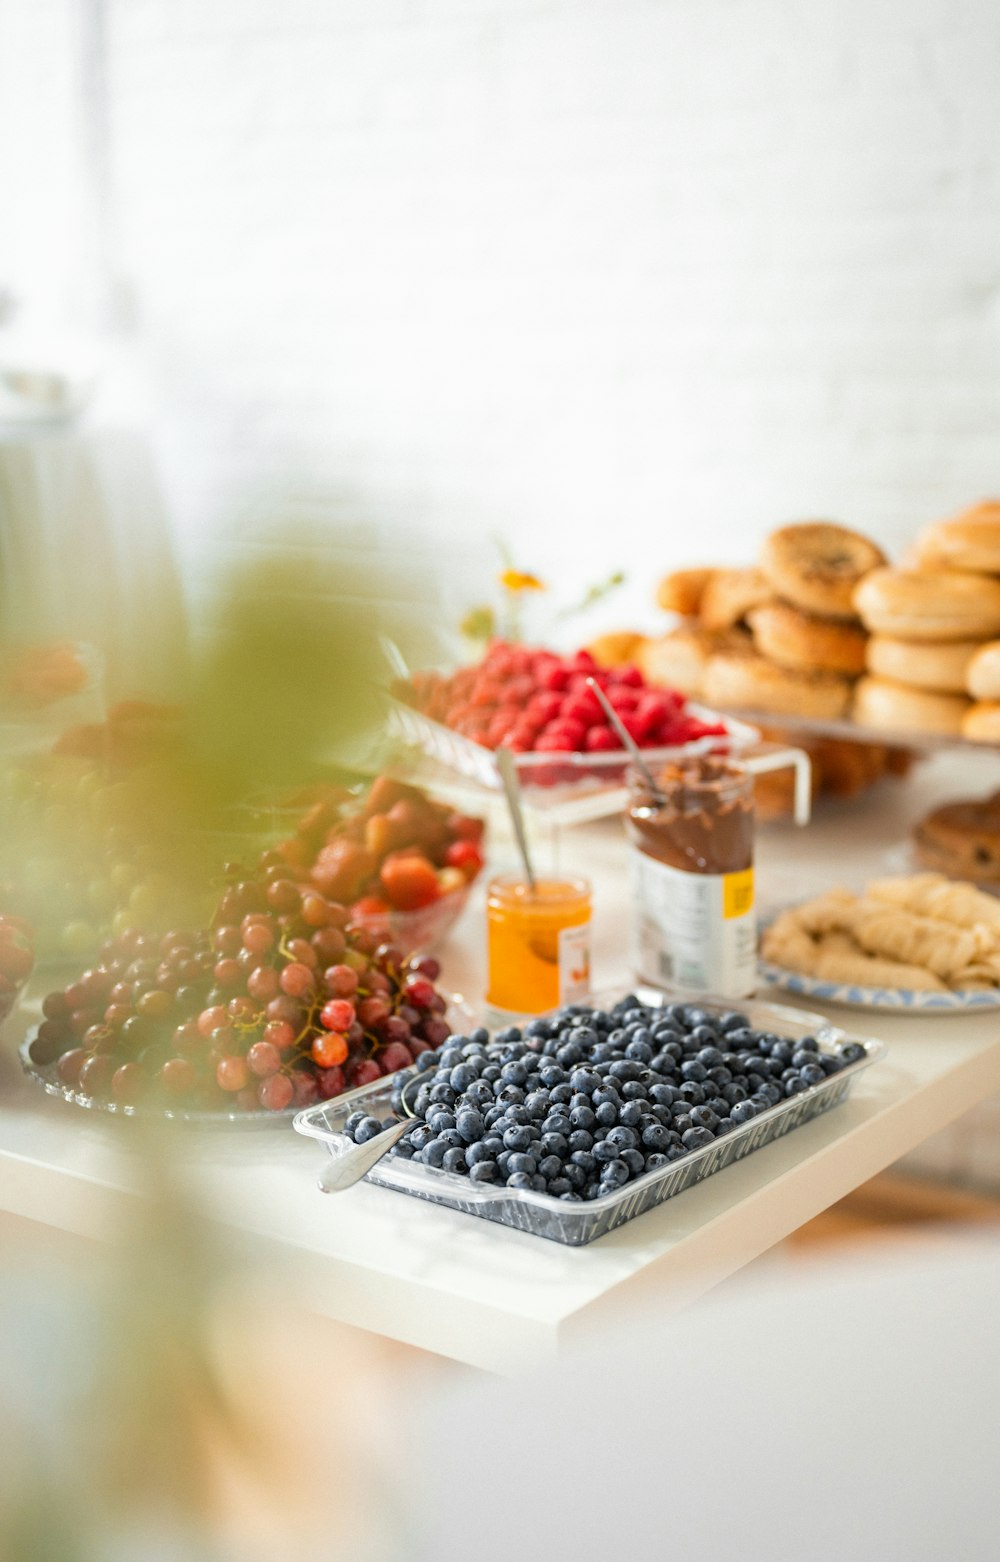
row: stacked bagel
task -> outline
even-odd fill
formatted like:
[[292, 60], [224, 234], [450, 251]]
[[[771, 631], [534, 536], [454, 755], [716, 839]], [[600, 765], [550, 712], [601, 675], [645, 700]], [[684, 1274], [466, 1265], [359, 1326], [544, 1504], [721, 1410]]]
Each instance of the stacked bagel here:
[[990, 500], [926, 529], [918, 539], [911, 568], [876, 568], [858, 584], [853, 604], [871, 635], [866, 649], [867, 675], [858, 682], [852, 714], [860, 725], [872, 728], [938, 732], [989, 742], [1000, 741], [1000, 502]]
[[664, 578], [658, 590], [659, 605], [683, 618], [682, 626], [640, 647], [635, 656], [650, 681], [671, 683], [715, 706], [831, 720], [848, 715], [855, 682], [866, 670], [867, 632], [858, 620], [852, 597], [862, 580], [886, 563], [880, 548], [859, 533], [829, 522], [805, 522], [779, 528], [767, 537], [755, 568], [678, 571]]

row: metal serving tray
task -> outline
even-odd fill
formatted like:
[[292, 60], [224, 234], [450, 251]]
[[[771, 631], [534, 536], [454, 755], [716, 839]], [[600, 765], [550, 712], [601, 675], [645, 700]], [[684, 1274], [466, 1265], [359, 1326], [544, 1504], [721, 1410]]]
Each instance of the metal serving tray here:
[[[856, 1075], [886, 1054], [883, 1042], [843, 1032], [818, 1014], [789, 1007], [751, 1001], [737, 1004], [699, 997], [683, 1000], [720, 1014], [738, 1007], [755, 1027], [793, 1038], [815, 1035], [822, 1051], [830, 1052], [838, 1042], [859, 1041], [866, 1049], [865, 1057], [758, 1115], [717, 1141], [590, 1202], [567, 1202], [533, 1190], [482, 1186], [464, 1176], [392, 1156], [385, 1157], [366, 1175], [369, 1182], [568, 1245], [585, 1245], [833, 1107], [848, 1095]], [[296, 1131], [325, 1143], [335, 1157], [352, 1146], [342, 1129], [350, 1112], [362, 1108], [378, 1119], [394, 1116], [391, 1103], [393, 1080], [386, 1078], [351, 1095], [301, 1110], [292, 1121]], [[662, 1005], [677, 1001], [676, 996], [639, 989], [635, 990], [642, 1003]], [[622, 994], [600, 994], [593, 1001], [603, 1008]]]

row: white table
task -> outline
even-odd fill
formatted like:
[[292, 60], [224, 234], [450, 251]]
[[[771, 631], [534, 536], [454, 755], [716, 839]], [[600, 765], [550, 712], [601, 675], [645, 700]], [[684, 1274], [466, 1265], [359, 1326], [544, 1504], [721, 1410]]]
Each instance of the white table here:
[[[325, 1198], [315, 1188], [323, 1150], [281, 1129], [200, 1132], [186, 1136], [185, 1168], [227, 1241], [284, 1268], [295, 1297], [327, 1316], [487, 1369], [515, 1372], [598, 1321], [626, 1323], [634, 1301], [653, 1302], [666, 1315], [709, 1289], [985, 1097], [1000, 1090], [1000, 1014], [927, 1018], [830, 1009], [839, 1025], [882, 1037], [890, 1049], [886, 1060], [859, 1077], [847, 1102], [588, 1247], [574, 1250], [363, 1184], [344, 1194]], [[133, 1183], [119, 1122], [50, 1100], [21, 1078], [10, 1048], [18, 1032], [13, 1016], [5, 1034], [0, 1121], [0, 1210], [76, 1233], [101, 1237]], [[995, 756], [949, 756], [931, 760], [906, 784], [888, 782], [859, 804], [825, 813], [803, 834], [783, 825], [761, 831], [757, 858], [762, 895], [772, 902], [886, 869], [888, 849], [932, 800], [955, 792], [984, 791], [995, 782]], [[562, 841], [565, 867], [572, 856], [596, 883], [596, 981], [612, 985], [627, 971], [627, 914], [619, 824], [609, 821], [576, 829]], [[447, 982], [475, 997], [482, 986], [481, 923], [471, 911], [447, 950]]]

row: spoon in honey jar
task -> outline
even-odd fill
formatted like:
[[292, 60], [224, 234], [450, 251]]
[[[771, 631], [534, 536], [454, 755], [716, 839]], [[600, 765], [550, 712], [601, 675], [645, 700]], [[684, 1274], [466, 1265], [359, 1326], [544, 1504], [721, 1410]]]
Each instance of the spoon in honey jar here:
[[519, 783], [516, 770], [513, 752], [502, 745], [496, 752], [497, 762], [502, 780], [515, 837], [523, 864], [526, 878], [532, 897], [536, 894], [537, 882], [531, 863], [524, 822]]

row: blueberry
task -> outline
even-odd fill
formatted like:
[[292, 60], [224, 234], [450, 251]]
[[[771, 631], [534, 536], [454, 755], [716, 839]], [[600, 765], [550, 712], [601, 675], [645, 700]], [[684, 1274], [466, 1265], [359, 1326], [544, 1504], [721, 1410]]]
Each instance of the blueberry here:
[[600, 1077], [592, 1069], [576, 1069], [570, 1076], [569, 1082], [575, 1092], [590, 1096], [600, 1088], [601, 1082]]
[[619, 1112], [619, 1123], [627, 1127], [633, 1128], [637, 1126], [649, 1105], [638, 1099], [632, 1099], [625, 1103]]
[[556, 1064], [548, 1064], [540, 1070], [540, 1078], [543, 1088], [550, 1089], [566, 1081], [565, 1071]]
[[606, 1140], [602, 1140], [595, 1143], [592, 1152], [593, 1156], [597, 1162], [609, 1162], [617, 1158], [619, 1154], [617, 1147]]
[[825, 1071], [818, 1063], [806, 1064], [801, 1069], [801, 1077], [804, 1083], [811, 1086], [821, 1083], [826, 1077]]
[[629, 1169], [631, 1176], [636, 1177], [641, 1175], [645, 1168], [645, 1156], [642, 1150], [635, 1148], [622, 1150], [621, 1158]]
[[746, 1099], [748, 1093], [746, 1088], [742, 1083], [734, 1082], [722, 1087], [722, 1097], [731, 1107]]
[[482, 1139], [485, 1129], [484, 1119], [480, 1112], [471, 1107], [458, 1110], [456, 1118], [456, 1127], [463, 1140], [469, 1144]]
[[550, 1196], [562, 1198], [575, 1198], [575, 1194], [573, 1194], [571, 1184], [567, 1178], [563, 1177], [558, 1177], [551, 1180], [548, 1185], [548, 1192]]
[[696, 1059], [689, 1059], [682, 1063], [680, 1071], [683, 1078], [688, 1082], [701, 1083], [708, 1079], [707, 1070], [703, 1064]]
[[634, 1129], [626, 1126], [618, 1126], [611, 1129], [606, 1142], [619, 1151], [636, 1148], [639, 1142], [639, 1138]]
[[667, 1154], [659, 1152], [655, 1152], [647, 1156], [645, 1163], [645, 1170], [648, 1171], [660, 1170], [661, 1168], [670, 1164], [670, 1160]]
[[572, 1129], [592, 1130], [596, 1124], [597, 1118], [592, 1108], [588, 1105], [574, 1108], [570, 1111], [569, 1119]]
[[604, 1101], [597, 1107], [595, 1115], [597, 1124], [606, 1127], [613, 1126], [618, 1120], [618, 1107], [609, 1101]]
[[439, 1080], [430, 1089], [430, 1101], [436, 1104], [440, 1104], [451, 1107], [456, 1099], [456, 1093], [449, 1083]]
[[567, 1105], [570, 1101], [573, 1093], [571, 1087], [567, 1082], [553, 1086], [550, 1092], [550, 1098], [553, 1105]]
[[488, 1152], [491, 1158], [495, 1159], [503, 1150], [503, 1144], [502, 1137], [498, 1134], [489, 1133], [482, 1142], [483, 1146]]
[[507, 1187], [515, 1189], [521, 1188], [529, 1190], [532, 1186], [532, 1177], [528, 1174], [524, 1172], [513, 1172], [506, 1179], [506, 1183]]
[[354, 1131], [367, 1115], [363, 1110], [356, 1110], [349, 1115], [344, 1124], [344, 1132], [352, 1136]]
[[571, 1069], [575, 1065], [581, 1062], [583, 1054], [580, 1048], [574, 1044], [568, 1043], [561, 1046], [555, 1055], [557, 1063], [565, 1069]]
[[609, 1191], [624, 1185], [629, 1179], [630, 1174], [629, 1167], [623, 1159], [611, 1159], [605, 1163], [602, 1171], [601, 1180], [604, 1190]]
[[452, 1070], [450, 1083], [452, 1088], [459, 1093], [466, 1091], [478, 1078], [479, 1070], [468, 1061], [459, 1065]]
[[566, 1136], [560, 1133], [543, 1133], [540, 1142], [540, 1146], [544, 1154], [550, 1154], [565, 1158], [570, 1150], [569, 1142]]
[[503, 1108], [503, 1116], [506, 1126], [513, 1126], [518, 1125], [525, 1126], [531, 1122], [530, 1115], [525, 1106], [512, 1103]]
[[653, 1085], [649, 1091], [649, 1097], [656, 1105], [665, 1106], [671, 1106], [678, 1093], [675, 1088], [668, 1085]]
[[807, 1083], [798, 1074], [793, 1078], [788, 1080], [785, 1085], [785, 1096], [790, 1097], [801, 1092], [808, 1088]]
[[715, 1130], [720, 1120], [717, 1113], [707, 1106], [695, 1106], [690, 1113], [691, 1122], [694, 1127]]
[[424, 1148], [422, 1152], [423, 1158], [428, 1165], [439, 1168], [443, 1165], [445, 1156], [451, 1147], [442, 1139], [436, 1136]]
[[542, 1123], [542, 1132], [566, 1136], [572, 1131], [574, 1124], [573, 1114], [560, 1111], [551, 1113]]
[[438, 1057], [432, 1050], [421, 1054], [416, 1060], [416, 1067], [419, 1073], [434, 1067], [438, 1064]]
[[701, 1085], [691, 1081], [687, 1081], [679, 1089], [679, 1098], [687, 1107], [704, 1104], [706, 1097], [705, 1092]]
[[588, 1130], [575, 1130], [570, 1134], [567, 1142], [570, 1153], [578, 1151], [588, 1151], [592, 1148], [594, 1141], [592, 1135]]
[[494, 1084], [499, 1080], [500, 1074], [500, 1065], [492, 1063], [486, 1066], [482, 1072], [481, 1078], [489, 1083]]
[[735, 1030], [748, 1028], [749, 1023], [745, 1015], [734, 1010], [719, 1017], [716, 1021], [716, 1029], [725, 1035]]
[[560, 1176], [562, 1171], [562, 1159], [554, 1154], [543, 1157], [538, 1163], [537, 1168], [538, 1174], [545, 1178], [547, 1182]]
[[361, 1144], [368, 1142], [382, 1132], [382, 1125], [380, 1121], [371, 1116], [363, 1115], [354, 1132], [355, 1142]]
[[539, 1018], [531, 1021], [524, 1027], [524, 1035], [529, 1038], [536, 1038], [544, 1040], [549, 1039], [552, 1034], [552, 1029], [550, 1024], [547, 1020]]
[[718, 1050], [716, 1045], [718, 1038], [718, 1034], [714, 1025], [702, 1024], [693, 1028], [690, 1035], [690, 1043], [701, 1050], [710, 1049], [714, 1051]]
[[523, 1087], [528, 1076], [528, 1069], [519, 1061], [513, 1061], [504, 1064], [501, 1068], [500, 1077], [505, 1086]]
[[626, 1059], [621, 1059], [611, 1064], [609, 1072], [612, 1079], [623, 1082], [636, 1080], [642, 1075], [642, 1069], [639, 1063]]
[[511, 1154], [508, 1163], [508, 1174], [525, 1173], [530, 1176], [534, 1175], [537, 1169], [537, 1162], [535, 1157], [529, 1154], [516, 1152]]
[[590, 1151], [573, 1151], [570, 1157], [570, 1164], [577, 1167], [589, 1176], [593, 1176], [597, 1163], [594, 1154]]
[[670, 1141], [669, 1132], [664, 1126], [654, 1123], [642, 1131], [641, 1142], [648, 1150], [659, 1151], [665, 1150]]
[[798, 1044], [799, 1050], [809, 1051], [815, 1053], [820, 1049], [816, 1037], [810, 1035], [799, 1039]]
[[479, 1163], [494, 1160], [493, 1156], [482, 1140], [468, 1145], [465, 1152], [467, 1164], [470, 1168]]
[[815, 1053], [805, 1048], [800, 1044], [798, 1048], [793, 1054], [791, 1060], [791, 1066], [796, 1069], [800, 1069], [806, 1066], [813, 1065], [816, 1063]]
[[445, 1171], [460, 1174], [466, 1173], [468, 1169], [464, 1150], [459, 1147], [452, 1147], [447, 1149], [443, 1157], [442, 1166]]
[[708, 1128], [693, 1126], [682, 1135], [682, 1142], [686, 1150], [699, 1149], [714, 1142], [714, 1135]]
[[505, 1130], [502, 1137], [505, 1148], [511, 1151], [522, 1151], [527, 1149], [532, 1142], [532, 1135], [527, 1125], [513, 1125]]
[[524, 1098], [524, 1091], [519, 1087], [497, 1081], [495, 1088], [497, 1101], [504, 1105], [523, 1104]]
[[862, 1044], [854, 1042], [848, 1042], [839, 1048], [839, 1057], [842, 1063], [847, 1065], [858, 1061], [866, 1056], [866, 1050]]
[[434, 1136], [433, 1131], [425, 1124], [421, 1123], [409, 1133], [407, 1137], [414, 1150], [421, 1150], [429, 1143]]
[[498, 1177], [498, 1169], [495, 1162], [490, 1160], [477, 1161], [469, 1168], [469, 1175], [472, 1180], [478, 1182], [495, 1182]]
[[673, 1122], [673, 1130], [682, 1136], [694, 1126], [689, 1115], [683, 1113], [674, 1117]]

